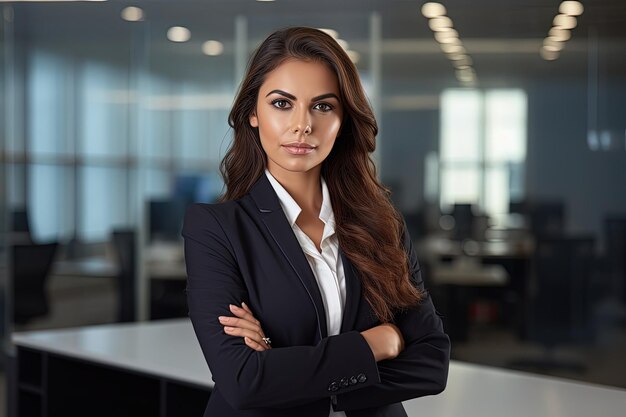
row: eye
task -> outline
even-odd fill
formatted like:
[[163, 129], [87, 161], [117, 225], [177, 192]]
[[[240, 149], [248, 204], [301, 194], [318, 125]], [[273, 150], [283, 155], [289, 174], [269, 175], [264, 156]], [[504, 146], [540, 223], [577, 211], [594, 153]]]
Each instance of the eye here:
[[332, 106], [327, 103], [318, 103], [313, 107], [325, 113], [330, 111], [334, 108]]
[[275, 107], [281, 109], [286, 109], [290, 107], [290, 103], [286, 100], [282, 99], [278, 99], [274, 100], [270, 103]]

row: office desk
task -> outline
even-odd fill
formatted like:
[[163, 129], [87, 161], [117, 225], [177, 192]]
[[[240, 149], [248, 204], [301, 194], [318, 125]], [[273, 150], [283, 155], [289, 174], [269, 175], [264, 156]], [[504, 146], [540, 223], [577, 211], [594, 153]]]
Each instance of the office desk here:
[[[12, 335], [18, 351], [17, 364], [18, 404], [23, 412], [17, 415], [56, 416], [84, 416], [87, 405], [92, 407], [89, 415], [201, 416], [212, 386], [211, 376], [188, 319], [177, 319], [155, 322], [106, 325], [74, 329], [31, 332]], [[404, 401], [408, 416], [451, 417], [588, 417], [592, 416], [622, 417], [626, 409], [626, 390], [564, 380], [452, 361], [447, 388], [441, 395]]]

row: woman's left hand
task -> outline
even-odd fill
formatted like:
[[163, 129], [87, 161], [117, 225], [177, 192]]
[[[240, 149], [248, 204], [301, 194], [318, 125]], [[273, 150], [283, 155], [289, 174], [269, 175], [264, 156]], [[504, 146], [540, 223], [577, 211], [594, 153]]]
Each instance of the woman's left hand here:
[[271, 346], [264, 342], [265, 335], [261, 327], [261, 323], [256, 319], [247, 305], [242, 302], [242, 308], [233, 305], [229, 305], [229, 310], [237, 317], [218, 316], [220, 322], [224, 327], [225, 333], [229, 335], [243, 337], [246, 344], [251, 348], [257, 351], [271, 350]]

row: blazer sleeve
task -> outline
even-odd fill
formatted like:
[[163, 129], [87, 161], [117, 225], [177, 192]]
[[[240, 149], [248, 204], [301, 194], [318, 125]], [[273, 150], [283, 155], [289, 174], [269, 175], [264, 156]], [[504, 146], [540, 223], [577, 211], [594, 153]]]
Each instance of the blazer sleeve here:
[[[228, 308], [230, 303], [238, 305], [248, 299], [246, 287], [237, 265], [236, 257], [227, 235], [219, 223], [210, 205], [193, 204], [186, 212], [182, 233], [185, 241], [185, 255], [188, 279], [187, 284], [187, 295], [189, 314], [198, 340], [215, 382], [227, 402], [235, 409], [266, 407], [281, 408], [303, 404], [339, 393], [367, 387], [380, 382], [377, 365], [372, 352], [364, 338], [356, 331], [328, 337], [313, 346], [295, 346], [275, 348], [261, 352], [249, 348], [241, 338], [225, 334], [217, 317], [221, 315], [232, 315]], [[339, 386], [335, 381], [343, 378], [362, 374], [361, 383], [355, 385]]]
[[[376, 407], [428, 395], [438, 394], [444, 390], [447, 382], [450, 350], [450, 340], [444, 332], [442, 322], [432, 303], [430, 296], [426, 293], [425, 299], [417, 307], [396, 315], [395, 323], [401, 331], [405, 340], [405, 348], [401, 354], [392, 360], [381, 361], [377, 364], [381, 380], [379, 384], [348, 393], [342, 393], [333, 398], [333, 407], [335, 411], [348, 410]], [[404, 234], [404, 246], [408, 253], [410, 268], [410, 274], [413, 285], [424, 290], [424, 286], [416, 253], [405, 225]]]

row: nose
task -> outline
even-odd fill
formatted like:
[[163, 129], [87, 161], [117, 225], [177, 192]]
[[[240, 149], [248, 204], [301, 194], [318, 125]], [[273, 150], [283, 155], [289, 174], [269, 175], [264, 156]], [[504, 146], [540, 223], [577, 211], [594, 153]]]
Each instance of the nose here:
[[308, 110], [305, 108], [294, 112], [292, 123], [292, 129], [291, 129], [294, 134], [298, 134], [302, 133], [303, 135], [307, 135], [311, 133], [312, 129], [311, 121], [309, 115]]

